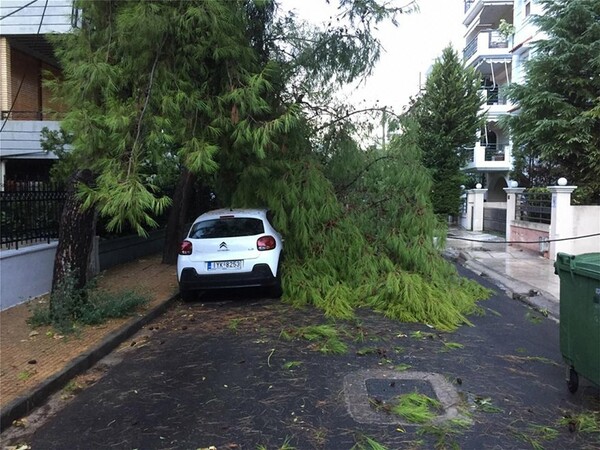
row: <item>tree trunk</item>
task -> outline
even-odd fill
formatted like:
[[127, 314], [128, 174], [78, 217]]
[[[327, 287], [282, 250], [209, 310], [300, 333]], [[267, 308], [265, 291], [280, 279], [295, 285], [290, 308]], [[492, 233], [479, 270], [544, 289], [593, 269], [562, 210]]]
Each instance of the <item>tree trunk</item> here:
[[96, 231], [97, 214], [94, 208], [83, 210], [81, 201], [77, 194], [80, 182], [89, 185], [95, 180], [90, 170], [86, 169], [76, 171], [69, 180], [67, 188], [67, 194], [60, 221], [59, 240], [54, 263], [52, 288], [53, 292], [62, 284], [67, 276], [74, 276], [75, 289], [84, 287], [91, 277], [91, 253]]
[[166, 230], [165, 242], [163, 250], [162, 264], [175, 264], [177, 260], [179, 245], [184, 233], [184, 227], [186, 223], [191, 198], [194, 191], [194, 187], [196, 180], [196, 176], [188, 170], [184, 168], [181, 173], [174, 195]]

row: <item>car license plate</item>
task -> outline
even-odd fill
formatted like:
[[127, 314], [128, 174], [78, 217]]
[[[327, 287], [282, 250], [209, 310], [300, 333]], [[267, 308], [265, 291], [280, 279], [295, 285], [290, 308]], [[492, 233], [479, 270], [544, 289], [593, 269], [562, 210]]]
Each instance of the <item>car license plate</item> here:
[[234, 270], [241, 269], [241, 260], [236, 260], [232, 261], [224, 261], [208, 262], [207, 270]]

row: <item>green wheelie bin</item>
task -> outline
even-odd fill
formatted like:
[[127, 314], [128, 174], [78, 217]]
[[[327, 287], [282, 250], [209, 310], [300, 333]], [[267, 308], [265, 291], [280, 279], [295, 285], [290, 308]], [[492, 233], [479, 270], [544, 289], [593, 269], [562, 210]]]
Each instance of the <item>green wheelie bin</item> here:
[[579, 374], [600, 387], [600, 253], [589, 253], [577, 255], [572, 255], [565, 253], [558, 253], [555, 265], [555, 273], [560, 277], [560, 349], [564, 360], [567, 365], [567, 385], [570, 392], [574, 393], [579, 385]]

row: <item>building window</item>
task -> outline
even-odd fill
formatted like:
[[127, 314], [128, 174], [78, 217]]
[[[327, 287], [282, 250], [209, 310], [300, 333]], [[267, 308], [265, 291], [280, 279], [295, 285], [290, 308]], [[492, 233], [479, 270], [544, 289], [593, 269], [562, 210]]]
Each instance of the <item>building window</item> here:
[[531, 12], [531, 0], [530, 0], [525, 3], [525, 17], [526, 17], [530, 16]]

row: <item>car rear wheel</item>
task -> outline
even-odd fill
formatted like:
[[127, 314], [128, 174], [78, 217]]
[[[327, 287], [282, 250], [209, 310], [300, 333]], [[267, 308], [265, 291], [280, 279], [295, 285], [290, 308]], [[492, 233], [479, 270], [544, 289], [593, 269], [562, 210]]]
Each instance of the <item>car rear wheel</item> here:
[[283, 295], [283, 290], [281, 282], [281, 274], [279, 269], [278, 269], [276, 278], [275, 279], [275, 284], [269, 288], [268, 292], [268, 296], [272, 298], [279, 298]]
[[180, 289], [179, 295], [180, 295], [181, 300], [185, 302], [189, 302], [195, 299], [196, 297], [196, 293], [195, 291]]

